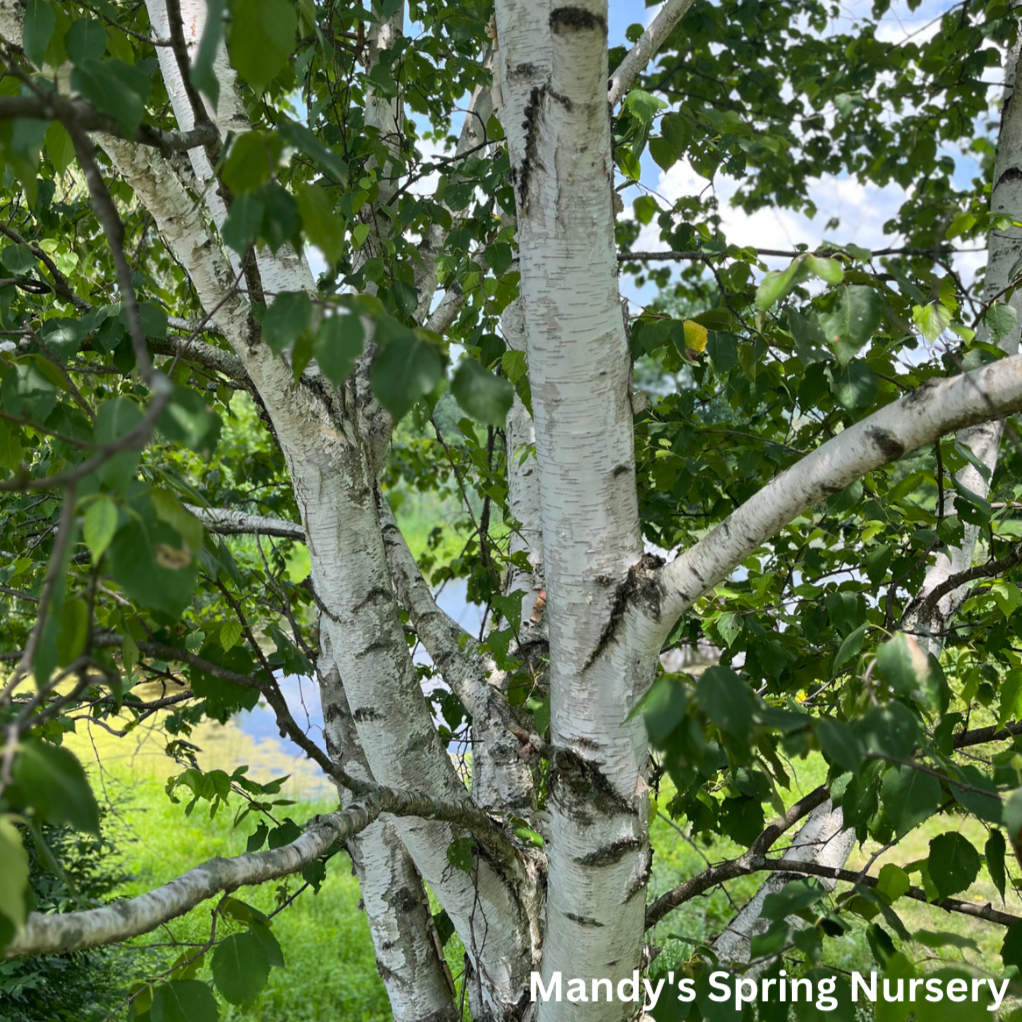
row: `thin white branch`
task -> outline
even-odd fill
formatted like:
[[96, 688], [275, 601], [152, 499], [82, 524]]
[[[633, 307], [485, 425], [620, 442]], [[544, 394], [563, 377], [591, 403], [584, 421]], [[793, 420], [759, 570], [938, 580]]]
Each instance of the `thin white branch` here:
[[223, 535], [265, 535], [305, 542], [306, 538], [304, 527], [299, 523], [294, 523], [281, 519], [252, 514], [238, 510], [218, 508], [203, 508], [185, 503], [186, 509], [202, 522], [211, 532]]
[[616, 106], [633, 86], [636, 80], [690, 7], [694, 0], [667, 0], [639, 39], [610, 77], [608, 100], [611, 107]]
[[930, 382], [856, 423], [771, 481], [711, 532], [657, 573], [664, 590], [657, 631], [669, 630], [675, 620], [701, 596], [729, 575], [740, 562], [806, 509], [868, 473], [952, 431], [1022, 410], [1022, 356], [1013, 356], [956, 378]]
[[293, 874], [328, 851], [334, 844], [345, 841], [362, 831], [379, 816], [382, 806], [380, 799], [369, 797], [343, 811], [315, 817], [298, 839], [280, 848], [228, 858], [214, 858], [143, 895], [96, 909], [60, 914], [31, 913], [24, 927], [7, 946], [0, 958], [49, 953], [64, 953], [118, 942], [152, 931], [161, 925], [186, 913], [205, 900], [223, 892]]

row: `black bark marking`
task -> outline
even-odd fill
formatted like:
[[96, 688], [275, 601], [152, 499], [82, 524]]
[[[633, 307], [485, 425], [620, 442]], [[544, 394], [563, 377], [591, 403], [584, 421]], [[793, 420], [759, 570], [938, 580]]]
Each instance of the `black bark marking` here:
[[921, 383], [903, 399], [905, 406], [909, 408], [918, 403], [929, 399], [934, 388], [938, 387], [941, 381], [936, 378], [929, 378]]
[[352, 712], [352, 718], [357, 722], [362, 722], [373, 721], [379, 719], [380, 715], [374, 707], [360, 707]]
[[869, 427], [866, 432], [867, 437], [888, 461], [897, 461], [905, 452], [905, 447], [891, 432], [877, 427]]
[[574, 858], [577, 864], [587, 866], [603, 866], [615, 864], [627, 855], [642, 849], [643, 843], [637, 838], [618, 841], [596, 850], [583, 856]]
[[999, 177], [994, 187], [999, 187], [1003, 184], [1009, 183], [1016, 180], [1022, 180], [1022, 169], [1015, 167], [1009, 167]]
[[603, 927], [604, 924], [592, 917], [581, 916], [573, 913], [565, 913], [565, 918], [572, 920], [582, 926], [595, 928], [599, 927]]
[[659, 619], [665, 588], [655, 573], [665, 563], [662, 557], [645, 553], [639, 561], [630, 568], [625, 579], [618, 585], [609, 617], [595, 648], [583, 668], [588, 669], [608, 646], [625, 614], [629, 603], [637, 603], [655, 619]]
[[553, 9], [550, 16], [549, 23], [552, 30], [558, 34], [567, 30], [589, 30], [598, 29], [607, 34], [607, 24], [604, 18], [580, 7], [570, 6]]

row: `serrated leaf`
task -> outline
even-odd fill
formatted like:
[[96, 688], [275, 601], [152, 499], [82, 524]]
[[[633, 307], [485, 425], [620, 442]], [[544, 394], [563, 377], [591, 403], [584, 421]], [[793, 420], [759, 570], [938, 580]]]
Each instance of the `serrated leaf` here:
[[22, 36], [22, 45], [26, 56], [39, 68], [43, 68], [45, 56], [56, 24], [56, 13], [52, 5], [45, 0], [30, 0], [25, 9]]
[[325, 190], [315, 185], [300, 183], [295, 187], [295, 195], [306, 236], [311, 243], [321, 250], [330, 264], [336, 263], [344, 254], [346, 248], [345, 231], [344, 225], [334, 212], [330, 198]]
[[385, 409], [390, 412], [396, 422], [408, 412], [419, 398], [431, 392], [440, 378], [442, 366], [439, 354], [431, 344], [409, 332], [400, 334], [390, 340], [375, 360], [370, 377], [372, 391]]
[[1007, 880], [1005, 862], [1006, 845], [1004, 837], [1000, 830], [995, 828], [991, 830], [984, 849], [986, 864], [988, 872], [1003, 901], [1005, 897], [1006, 885]]
[[886, 896], [891, 904], [907, 892], [911, 886], [909, 875], [899, 865], [892, 863], [888, 863], [881, 867], [878, 876], [877, 890]]
[[86, 59], [76, 65], [71, 73], [71, 87], [93, 103], [100, 110], [116, 119], [123, 133], [130, 138], [141, 123], [150, 94], [150, 85], [148, 77], [137, 65], [129, 65], [115, 59]]
[[36, 739], [25, 739], [14, 760], [13, 779], [21, 803], [32, 806], [37, 818], [48, 824], [67, 824], [78, 830], [99, 835], [99, 813], [98, 806], [81, 764], [70, 750]]
[[219, 642], [225, 653], [239, 643], [243, 633], [243, 629], [241, 623], [237, 620], [233, 619], [224, 622], [221, 626], [219, 633]]
[[216, 1000], [207, 984], [197, 980], [172, 980], [155, 988], [150, 1012], [151, 1022], [218, 1022], [219, 1014]]
[[293, 5], [285, 0], [237, 0], [232, 6], [233, 24], [228, 46], [232, 65], [253, 88], [260, 92], [285, 67], [294, 47], [297, 19]]
[[253, 1001], [263, 989], [269, 976], [270, 966], [266, 949], [261, 941], [251, 933], [241, 933], [229, 936], [218, 945], [212, 957], [211, 966], [214, 982], [219, 993], [231, 1004], [240, 1005]]
[[312, 302], [306, 291], [278, 293], [264, 315], [262, 325], [262, 335], [265, 342], [275, 354], [279, 354], [296, 341], [299, 336], [310, 324], [312, 313]]
[[463, 410], [478, 422], [498, 428], [503, 428], [514, 398], [514, 387], [508, 380], [497, 376], [487, 370], [471, 357], [465, 357], [459, 364], [452, 380], [451, 392]]
[[112, 539], [117, 527], [117, 508], [113, 501], [105, 495], [100, 495], [89, 503], [83, 519], [83, 536], [94, 563], [99, 561]]
[[933, 815], [941, 799], [941, 783], [929, 773], [906, 766], [894, 766], [885, 773], [882, 784], [882, 803], [885, 811], [895, 828], [895, 837], [900, 838]]
[[960, 833], [948, 832], [931, 839], [929, 844], [928, 873], [941, 898], [949, 897], [967, 889], [979, 874], [981, 863], [979, 855], [966, 837]]
[[471, 837], [457, 838], [448, 846], [446, 855], [449, 863], [455, 868], [465, 872], [471, 872], [474, 861], [475, 842]]
[[839, 290], [837, 300], [830, 310], [819, 314], [818, 322], [828, 342], [834, 350], [840, 364], [848, 363], [871, 338], [881, 323], [884, 306], [879, 295], [870, 287], [863, 285], [843, 285]]
[[829, 761], [846, 771], [855, 772], [863, 765], [866, 751], [862, 743], [850, 727], [834, 719], [823, 719], [817, 722], [815, 730], [817, 740], [824, 755]]
[[807, 268], [815, 275], [832, 285], [840, 284], [844, 278], [844, 271], [841, 265], [836, 259], [807, 255], [805, 259]]
[[950, 324], [952, 317], [951, 311], [939, 303], [935, 302], [924, 306], [917, 305], [913, 307], [913, 322], [928, 342], [935, 342]]

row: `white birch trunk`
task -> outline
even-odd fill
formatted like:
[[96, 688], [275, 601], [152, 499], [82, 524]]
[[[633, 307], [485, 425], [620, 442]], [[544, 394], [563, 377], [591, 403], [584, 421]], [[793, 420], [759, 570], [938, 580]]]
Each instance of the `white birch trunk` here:
[[[442, 956], [421, 878], [399, 835], [392, 818], [384, 815], [347, 843], [362, 894], [362, 898], [377, 955], [377, 968], [386, 987], [394, 1019], [400, 1022], [456, 1022], [460, 1014], [453, 1000], [453, 983]], [[324, 711], [324, 726], [329, 756], [350, 776], [363, 780], [372, 780], [344, 692], [341, 676], [332, 658], [327, 642], [316, 664]], [[338, 791], [342, 807], [346, 807], [354, 797], [340, 786]]]
[[[652, 673], [653, 657], [632, 655], [616, 644], [600, 650], [618, 596], [642, 554], [636, 499], [628, 352], [618, 300], [612, 202], [613, 169], [607, 103], [607, 5], [598, 1], [552, 11], [549, 4], [503, 0], [495, 7], [504, 108], [501, 112], [515, 173], [523, 299], [534, 413], [546, 580], [552, 692], [549, 875], [543, 973], [621, 979], [640, 964], [648, 864], [646, 738], [641, 718], [627, 720], [635, 695]], [[625, 1009], [618, 1003], [575, 1005], [550, 1002], [540, 1005], [539, 1018], [619, 1019]], [[545, 79], [541, 69], [548, 52], [550, 73]]]

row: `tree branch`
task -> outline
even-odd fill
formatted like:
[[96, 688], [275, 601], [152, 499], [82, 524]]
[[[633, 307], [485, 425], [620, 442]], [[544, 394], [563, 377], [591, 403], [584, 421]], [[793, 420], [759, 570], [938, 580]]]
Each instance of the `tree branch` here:
[[608, 101], [612, 109], [621, 101], [692, 4], [692, 0], [666, 0], [660, 10], [634, 45], [611, 75], [608, 92]]
[[928, 620], [930, 616], [943, 596], [956, 590], [963, 585], [980, 578], [995, 577], [1022, 563], [1022, 544], [1017, 544], [1010, 553], [996, 560], [989, 560], [983, 564], [977, 565], [951, 576], [933, 588], [919, 603], [915, 609], [917, 617], [922, 620]]
[[[1014, 356], [952, 379], [931, 381], [848, 428], [771, 481], [706, 536], [659, 571], [654, 578], [663, 590], [657, 627], [649, 631], [657, 649], [677, 618], [748, 556], [807, 508], [844, 488], [858, 478], [934, 440], [947, 432], [1012, 413], [1022, 408], [1022, 356]], [[629, 620], [642, 631], [637, 608]]]
[[97, 131], [156, 148], [165, 155], [219, 142], [219, 136], [213, 124], [201, 124], [187, 132], [165, 131], [143, 123], [130, 138], [123, 133], [116, 118], [101, 113], [81, 99], [65, 99], [54, 93], [46, 93], [41, 95], [0, 97], [0, 120], [20, 119], [51, 120], [65, 120], [72, 117], [83, 131]]
[[344, 810], [312, 818], [300, 838], [280, 848], [225, 859], [216, 857], [179, 876], [166, 884], [138, 897], [91, 910], [58, 914], [30, 913], [24, 929], [17, 933], [0, 957], [9, 958], [30, 954], [63, 953], [119, 942], [148, 932], [186, 913], [203, 901], [222, 892], [232, 892], [240, 887], [258, 884], [295, 873], [318, 858], [337, 843], [345, 841], [361, 832], [379, 816], [383, 808], [380, 798], [369, 796]]
[[223, 508], [203, 508], [185, 503], [186, 509], [202, 522], [210, 532], [222, 535], [263, 535], [305, 542], [307, 537], [304, 528], [300, 523], [294, 523], [281, 519], [247, 513], [243, 511]]

